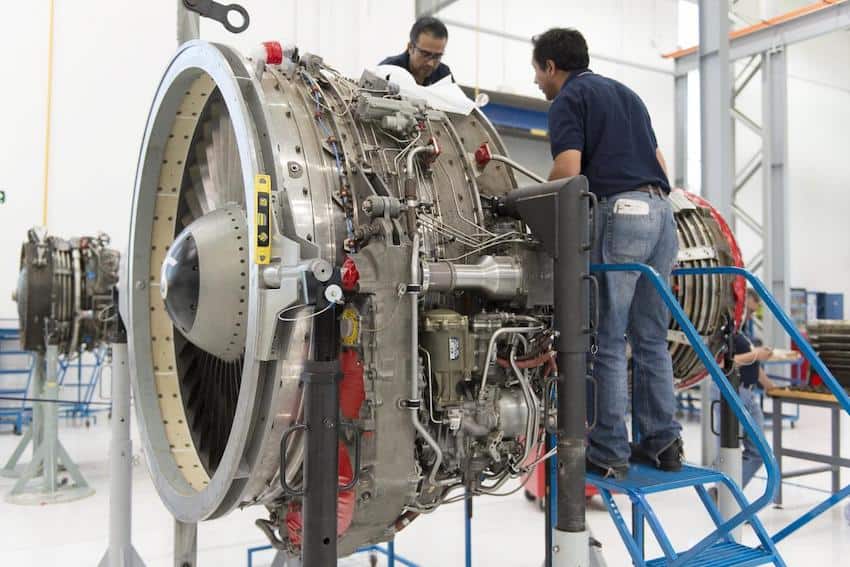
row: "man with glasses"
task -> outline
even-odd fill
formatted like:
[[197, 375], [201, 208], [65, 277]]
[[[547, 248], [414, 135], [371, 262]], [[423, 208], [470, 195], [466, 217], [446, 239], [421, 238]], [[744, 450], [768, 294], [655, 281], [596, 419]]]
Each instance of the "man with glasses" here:
[[[548, 115], [550, 143], [554, 162], [549, 179], [554, 180], [584, 174], [599, 202], [595, 213], [597, 230], [591, 263], [641, 263], [651, 265], [665, 281], [669, 277], [678, 249], [676, 226], [668, 196], [670, 189], [663, 157], [659, 150], [647, 108], [637, 94], [623, 84], [590, 71], [586, 40], [578, 30], [554, 28], [534, 38], [532, 62], [537, 86], [552, 103]], [[672, 365], [666, 341], [670, 312], [649, 280], [636, 271], [597, 273], [599, 283], [597, 345], [594, 370], [596, 386], [595, 427], [590, 431], [586, 466], [589, 471], [621, 479], [627, 476], [630, 459], [645, 461], [664, 471], [681, 470], [683, 454], [679, 423], [675, 422]], [[632, 408], [637, 421], [639, 444], [630, 448], [626, 426], [627, 392], [626, 336], [632, 350], [634, 387]]]
[[452, 76], [449, 67], [441, 62], [448, 39], [448, 32], [445, 26], [439, 19], [432, 17], [422, 17], [415, 22], [410, 31], [410, 39], [406, 51], [399, 55], [387, 57], [379, 64], [384, 65], [392, 65], [404, 68], [411, 74], [419, 85], [426, 86], [434, 84], [447, 76]]

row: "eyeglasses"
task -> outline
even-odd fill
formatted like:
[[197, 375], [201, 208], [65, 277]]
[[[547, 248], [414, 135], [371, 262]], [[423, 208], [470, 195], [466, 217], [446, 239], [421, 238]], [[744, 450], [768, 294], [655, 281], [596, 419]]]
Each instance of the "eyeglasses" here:
[[427, 60], [440, 61], [445, 54], [442, 52], [434, 52], [426, 50], [414, 45], [413, 48], [417, 51]]

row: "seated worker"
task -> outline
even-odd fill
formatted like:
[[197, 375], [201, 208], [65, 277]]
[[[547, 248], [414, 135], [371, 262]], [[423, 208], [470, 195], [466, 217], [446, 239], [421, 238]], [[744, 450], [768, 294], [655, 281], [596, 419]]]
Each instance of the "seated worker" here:
[[448, 40], [448, 32], [445, 25], [438, 19], [433, 17], [423, 17], [416, 20], [410, 31], [410, 39], [406, 51], [401, 54], [385, 58], [380, 65], [392, 65], [404, 68], [413, 76], [417, 84], [424, 86], [431, 85], [452, 74], [449, 67], [441, 62]]

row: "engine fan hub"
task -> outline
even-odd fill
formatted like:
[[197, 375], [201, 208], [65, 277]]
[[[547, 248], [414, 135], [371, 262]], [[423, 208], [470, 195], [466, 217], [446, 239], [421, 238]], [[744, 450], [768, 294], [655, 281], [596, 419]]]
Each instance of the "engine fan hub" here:
[[248, 280], [247, 228], [243, 211], [237, 205], [228, 205], [204, 215], [194, 221], [181, 232], [170, 247], [162, 266], [160, 282], [160, 293], [168, 313], [178, 330], [191, 342], [206, 351], [227, 362], [236, 361], [243, 353], [245, 341], [246, 301]]

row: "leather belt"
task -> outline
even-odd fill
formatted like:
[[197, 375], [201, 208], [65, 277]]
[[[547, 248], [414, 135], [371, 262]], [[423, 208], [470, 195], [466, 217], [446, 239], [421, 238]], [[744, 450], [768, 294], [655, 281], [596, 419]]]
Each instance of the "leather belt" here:
[[641, 187], [633, 190], [655, 195], [661, 197], [666, 197], [667, 193], [662, 189], [656, 186], [649, 185]]

